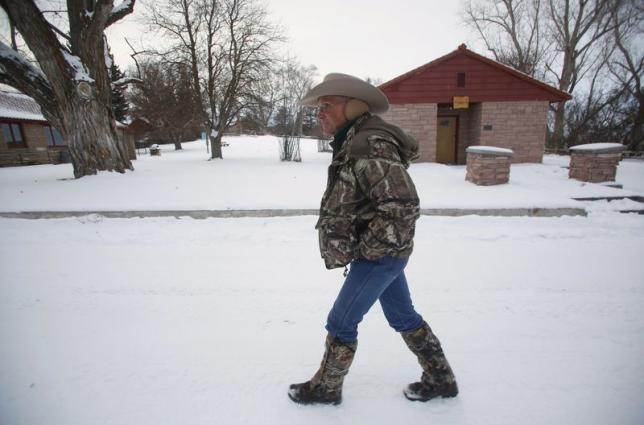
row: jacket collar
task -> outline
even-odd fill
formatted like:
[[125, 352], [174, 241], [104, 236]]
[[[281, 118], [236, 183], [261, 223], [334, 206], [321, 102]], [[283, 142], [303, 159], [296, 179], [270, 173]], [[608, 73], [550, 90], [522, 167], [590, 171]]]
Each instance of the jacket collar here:
[[350, 141], [363, 124], [372, 115], [368, 112], [365, 113], [356, 118], [348, 123], [335, 133], [333, 141], [330, 144], [333, 149], [333, 157], [334, 159], [346, 150], [347, 141]]

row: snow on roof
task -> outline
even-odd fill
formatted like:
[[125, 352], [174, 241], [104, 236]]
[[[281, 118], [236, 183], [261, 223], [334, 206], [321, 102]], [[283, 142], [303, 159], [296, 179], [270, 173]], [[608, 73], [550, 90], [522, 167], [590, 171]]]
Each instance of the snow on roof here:
[[47, 121], [42, 114], [40, 107], [32, 98], [24, 94], [17, 92], [2, 90], [0, 90], [0, 118], [34, 121]]

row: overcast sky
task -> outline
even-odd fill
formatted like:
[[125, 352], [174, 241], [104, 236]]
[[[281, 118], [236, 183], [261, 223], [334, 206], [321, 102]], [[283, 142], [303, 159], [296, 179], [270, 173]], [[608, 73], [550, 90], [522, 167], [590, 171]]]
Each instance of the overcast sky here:
[[[318, 69], [318, 81], [328, 72], [343, 72], [363, 78], [370, 77], [386, 81], [454, 50], [462, 43], [468, 43], [468, 47], [476, 49], [471, 33], [461, 24], [458, 12], [460, 1], [454, 0], [336, 0], [313, 1], [292, 0], [265, 0], [266, 5], [273, 21], [282, 27], [288, 39], [283, 50], [299, 59], [303, 65], [315, 65]], [[122, 69], [126, 69], [133, 63], [129, 55], [131, 51], [124, 41], [125, 36], [137, 46], [150, 41], [138, 22], [141, 18], [143, 6], [137, 2], [134, 13], [108, 29], [108, 38], [117, 63]], [[487, 54], [479, 48], [479, 53]]]

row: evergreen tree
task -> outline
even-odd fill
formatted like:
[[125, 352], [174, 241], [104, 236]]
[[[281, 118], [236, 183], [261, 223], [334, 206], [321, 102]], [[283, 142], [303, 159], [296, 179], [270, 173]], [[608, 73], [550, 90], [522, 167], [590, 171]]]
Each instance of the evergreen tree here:
[[121, 79], [125, 76], [118, 66], [114, 61], [113, 55], [109, 52], [108, 54], [110, 59], [109, 74], [111, 86], [111, 100], [113, 113], [117, 121], [124, 122], [129, 112], [129, 107], [125, 95], [126, 85], [115, 85], [114, 83]]

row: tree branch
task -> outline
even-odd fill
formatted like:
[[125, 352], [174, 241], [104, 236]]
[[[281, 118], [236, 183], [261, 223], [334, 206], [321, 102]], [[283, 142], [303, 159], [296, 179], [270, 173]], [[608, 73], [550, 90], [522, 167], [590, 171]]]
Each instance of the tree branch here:
[[[48, 81], [45, 75], [62, 75], [71, 80], [73, 73], [63, 54], [64, 50], [49, 23], [44, 17], [33, 0], [12, 1], [8, 0], [0, 0], [0, 4], [13, 22], [34, 55], [39, 64], [42, 71], [37, 71], [43, 75], [34, 77], [36, 81], [47, 81], [51, 91], [56, 90], [52, 82]], [[17, 80], [22, 79], [17, 76], [12, 76]]]
[[25, 57], [2, 42], [0, 42], [0, 64], [5, 69], [0, 71], [0, 82], [7, 84], [17, 89], [35, 99], [38, 104], [54, 105], [53, 98], [53, 90], [47, 78], [43, 72], [31, 64]]
[[141, 78], [133, 77], [125, 77], [111, 83], [111, 86], [116, 88], [126, 86], [126, 85], [134, 83], [139, 84], [143, 83], [142, 79]]
[[105, 29], [106, 28], [118, 21], [122, 19], [127, 15], [132, 13], [134, 9], [134, 5], [136, 0], [124, 0], [118, 5], [113, 7], [105, 25]]

